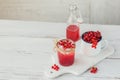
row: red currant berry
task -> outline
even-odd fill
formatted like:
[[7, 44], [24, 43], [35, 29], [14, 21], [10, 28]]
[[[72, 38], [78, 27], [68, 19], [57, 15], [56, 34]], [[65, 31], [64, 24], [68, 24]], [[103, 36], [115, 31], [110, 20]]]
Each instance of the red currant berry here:
[[97, 67], [92, 67], [90, 70], [90, 72], [95, 74], [98, 70]]
[[55, 64], [51, 67], [51, 68], [57, 71], [59, 70], [59, 66]]

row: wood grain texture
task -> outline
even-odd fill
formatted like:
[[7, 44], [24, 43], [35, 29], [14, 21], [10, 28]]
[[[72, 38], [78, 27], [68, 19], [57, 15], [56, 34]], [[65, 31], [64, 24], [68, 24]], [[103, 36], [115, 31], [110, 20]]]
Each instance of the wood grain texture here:
[[44, 21], [53, 22], [66, 22], [68, 18], [69, 14], [69, 10], [68, 9], [70, 4], [72, 3], [76, 3], [80, 9], [83, 17], [84, 23], [104, 24], [120, 24], [120, 5], [119, 6], [120, 0], [110, 0], [112, 1], [106, 0], [51, 0], [53, 1], [47, 0], [14, 0], [0, 0], [0, 18], [3, 19], [9, 19], [26, 20]]
[[[119, 70], [120, 64], [120, 48], [120, 37], [115, 35], [118, 35], [120, 30], [120, 26], [112, 25], [113, 26], [107, 25], [95, 25], [83, 24], [80, 26], [81, 34], [86, 31], [91, 30], [99, 30], [102, 32], [104, 39], [108, 40], [109, 44], [113, 45], [114, 49], [115, 47], [115, 51], [114, 55], [111, 56], [102, 61], [96, 65], [98, 68], [99, 69], [97, 74], [90, 74], [90, 72], [88, 71], [84, 73], [85, 74], [79, 76], [75, 76], [71, 74], [66, 74], [58, 78], [54, 79], [49, 79], [46, 77], [45, 77], [43, 73], [47, 63], [51, 62], [51, 58], [50, 58], [52, 47], [54, 47], [54, 45], [52, 43], [55, 38], [65, 38], [65, 34], [66, 24], [64, 23], [54, 23], [42, 22], [22, 21], [14, 21], [4, 20], [0, 20], [0, 54], [3, 54], [4, 57], [0, 59], [2, 59], [0, 62], [1, 62], [0, 67], [0, 79], [3, 80], [48, 80], [74, 80], [72, 79], [77, 80], [79, 79], [84, 80], [109, 80], [120, 80], [120, 68]], [[36, 56], [40, 57], [33, 63], [31, 63], [31, 57], [36, 57]], [[25, 58], [27, 55], [28, 59]], [[23, 63], [27, 63], [28, 64], [23, 64]], [[50, 47], [51, 45], [51, 48], [48, 48]], [[5, 56], [6, 58], [6, 59], [4, 58]], [[39, 64], [38, 65], [38, 66], [35, 65]], [[50, 28], [51, 25], [51, 30]], [[23, 61], [25, 62], [20, 62]], [[107, 33], [106, 31], [107, 29]], [[15, 60], [16, 58], [16, 62]]]
[[10, 19], [27, 20], [34, 20], [41, 21], [58, 22], [67, 22], [67, 21], [69, 14], [69, 5], [73, 2], [78, 4], [83, 15], [85, 21], [83, 22], [88, 22], [89, 20], [88, 18], [89, 14], [88, 10], [89, 4], [89, 0], [74, 0], [76, 1], [70, 0], [51, 0], [53, 1], [47, 0], [33, 0], [35, 1], [31, 0], [10, 0], [12, 1], [6, 0], [0, 0], [0, 18], [3, 19]]
[[120, 0], [91, 0], [91, 11], [90, 9], [91, 13], [91, 21], [92, 23], [101, 24], [120, 24], [120, 19], [119, 21], [120, 18], [120, 14], [119, 16], [120, 12], [119, 9], [120, 11], [120, 4], [119, 6]]

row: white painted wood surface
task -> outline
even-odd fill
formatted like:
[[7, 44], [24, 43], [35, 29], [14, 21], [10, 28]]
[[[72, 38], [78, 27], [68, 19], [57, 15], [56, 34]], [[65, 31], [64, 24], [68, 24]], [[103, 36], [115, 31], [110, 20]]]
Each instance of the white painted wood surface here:
[[97, 24], [120, 24], [120, 4], [119, 6], [120, 0], [51, 0], [32, 0], [0, 0], [0, 19], [9, 19], [26, 20], [34, 20], [41, 21], [58, 22], [66, 22], [68, 18], [69, 12], [68, 7], [69, 9], [69, 4], [73, 3], [71, 2], [77, 3], [80, 9], [85, 23], [89, 23], [91, 22]]
[[[3, 58], [3, 61], [0, 61], [0, 80], [120, 80], [120, 36], [119, 38], [120, 30], [120, 26], [114, 25], [96, 25], [82, 24], [80, 28], [81, 30], [81, 34], [86, 31], [91, 30], [97, 30], [101, 31], [104, 38], [104, 39], [108, 40], [110, 45], [112, 45], [115, 49], [115, 54], [107, 58], [101, 62], [96, 65], [98, 68], [99, 69], [97, 74], [92, 74], [88, 71], [81, 75], [77, 76], [75, 76], [71, 74], [66, 74], [58, 78], [54, 79], [49, 79], [43, 75], [43, 72], [46, 66], [50, 61], [51, 63], [51, 59], [50, 57], [51, 53], [50, 53], [52, 49], [49, 48], [48, 45], [50, 46], [54, 46], [48, 42], [46, 41], [48, 40], [52, 41], [55, 38], [65, 38], [65, 29], [67, 25], [64, 23], [52, 23], [44, 22], [20, 21], [14, 21], [4, 20], [0, 20], [0, 54], [4, 54], [2, 55], [7, 58], [7, 59]], [[40, 59], [38, 61], [37, 58], [35, 63], [30, 63], [31, 61], [31, 56], [36, 56], [39, 54]], [[20, 59], [20, 58], [26, 62], [28, 61], [28, 64], [21, 65], [23, 64], [19, 61], [11, 61], [15, 59], [16, 57], [16, 60]], [[10, 57], [10, 56], [15, 58], [10, 59], [11, 63], [7, 63], [6, 59], [7, 60], [8, 59], [7, 56]], [[26, 60], [25, 56], [26, 56], [29, 55], [28, 59]], [[25, 66], [29, 66], [30, 67], [25, 67]], [[20, 55], [19, 57], [16, 55]], [[37, 65], [38, 63], [38, 66], [34, 66]], [[35, 67], [34, 69], [32, 68]], [[22, 55], [22, 59], [21, 57]], [[24, 55], [24, 59], [23, 57]]]
[[120, 14], [119, 16], [120, 12], [119, 9], [120, 11], [120, 0], [91, 0], [91, 11], [90, 9], [91, 13], [91, 18], [90, 18], [92, 23], [100, 24], [98, 23], [103, 24], [120, 24], [120, 19], [119, 21], [120, 17]]

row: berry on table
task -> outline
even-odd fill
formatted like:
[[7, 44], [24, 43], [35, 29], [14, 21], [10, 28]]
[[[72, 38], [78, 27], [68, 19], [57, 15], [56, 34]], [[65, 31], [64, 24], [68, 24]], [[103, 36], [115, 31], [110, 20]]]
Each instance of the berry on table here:
[[90, 69], [90, 73], [94, 73], [93, 74], [97, 73], [98, 69], [97, 67], [91, 67]]
[[54, 64], [51, 68], [57, 71], [60, 69], [58, 65]]

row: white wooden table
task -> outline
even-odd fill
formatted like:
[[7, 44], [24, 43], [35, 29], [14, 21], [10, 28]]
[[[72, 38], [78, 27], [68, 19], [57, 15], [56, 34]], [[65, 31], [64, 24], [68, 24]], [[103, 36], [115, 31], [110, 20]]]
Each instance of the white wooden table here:
[[[45, 77], [43, 73], [48, 63], [52, 63], [51, 57], [50, 57], [53, 45], [52, 42], [55, 38], [65, 38], [65, 30], [67, 25], [64, 23], [54, 23], [42, 22], [22, 21], [1, 20], [0, 20], [0, 80], [120, 80], [120, 34], [120, 26], [114, 25], [96, 25], [82, 24], [80, 28], [81, 30], [81, 34], [86, 31], [91, 30], [97, 30], [101, 31], [104, 38], [104, 39], [108, 40], [109, 44], [113, 46], [115, 49], [115, 53], [111, 56], [105, 59], [96, 65], [98, 68], [99, 69], [97, 73], [96, 74], [92, 74], [88, 71], [87, 70], [84, 74], [77, 76], [70, 74], [66, 74], [57, 78], [53, 79], [48, 79], [50, 78]], [[49, 40], [50, 42], [47, 41]]]

